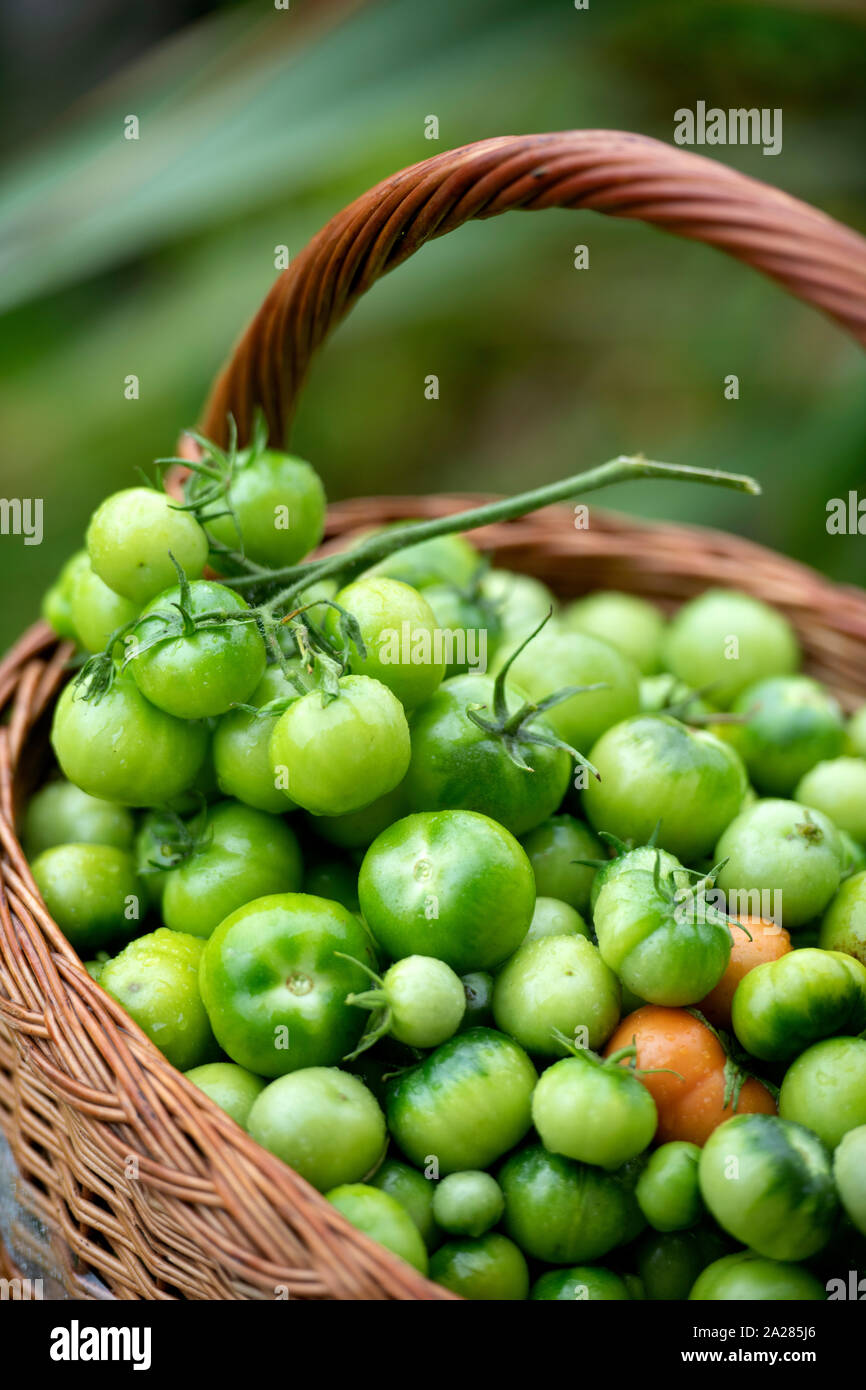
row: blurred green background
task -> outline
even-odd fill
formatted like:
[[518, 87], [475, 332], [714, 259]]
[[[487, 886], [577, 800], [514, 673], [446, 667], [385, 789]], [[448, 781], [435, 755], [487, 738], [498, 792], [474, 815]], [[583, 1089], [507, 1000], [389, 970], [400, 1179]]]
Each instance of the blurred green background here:
[[[163, 0], [138, 8], [101, 0], [4, 6], [0, 76], [3, 176], [0, 191], [1, 495], [45, 498], [45, 539], [38, 547], [0, 536], [0, 646], [37, 614], [40, 594], [81, 536], [93, 505], [173, 446], [181, 427], [194, 423], [215, 370], [274, 279], [274, 247], [285, 243], [293, 254], [342, 205], [397, 168], [461, 143], [498, 134], [582, 127], [624, 128], [672, 140], [675, 109], [696, 104], [783, 108], [784, 151], [773, 159], [748, 146], [703, 151], [814, 203], [865, 231], [866, 7], [858, 0], [698, 3], [693, 0], [593, 0], [585, 12], [564, 0], [293, 0], [285, 11], [264, 0], [229, 5]], [[736, 262], [642, 226], [553, 210], [473, 224], [431, 245], [369, 295], [335, 336], [311, 373], [292, 443], [320, 469], [331, 497], [393, 491], [520, 489], [635, 449], [657, 458], [754, 472], [766, 487], [760, 501], [671, 484], [644, 484], [598, 497], [607, 507], [728, 527], [816, 564], [832, 577], [864, 583], [864, 538], [826, 535], [826, 500], [866, 484], [866, 375], [863, 354], [840, 330]], [[572, 268], [576, 243], [590, 245], [590, 270]], [[740, 377], [740, 400], [724, 400], [726, 374]], [[440, 400], [424, 400], [424, 377], [440, 378]], [[140, 399], [124, 399], [124, 377], [140, 377]], [[424, 139], [425, 116], [439, 117], [439, 142]], [[123, 139], [124, 117], [140, 120], [140, 140]]]

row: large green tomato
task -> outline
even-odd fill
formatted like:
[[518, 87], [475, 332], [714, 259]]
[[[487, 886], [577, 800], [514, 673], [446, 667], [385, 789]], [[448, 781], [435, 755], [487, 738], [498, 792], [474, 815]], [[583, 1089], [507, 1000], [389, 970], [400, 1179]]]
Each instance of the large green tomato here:
[[205, 725], [181, 721], [154, 706], [141, 694], [130, 674], [117, 673], [109, 690], [97, 700], [85, 700], [72, 682], [66, 686], [57, 705], [50, 738], [61, 769], [69, 780], [92, 796], [130, 806], [156, 806], [172, 800], [191, 786], [205, 759], [209, 735]]
[[866, 759], [857, 757], [838, 757], [817, 764], [801, 778], [794, 792], [795, 800], [824, 814], [841, 830], [846, 831], [860, 844], [866, 844]]
[[825, 909], [840, 885], [842, 848], [837, 828], [820, 811], [803, 808], [795, 801], [771, 799], [757, 802], [740, 813], [729, 825], [718, 841], [714, 856], [716, 862], [726, 860], [718, 876], [718, 887], [727, 893], [750, 894], [759, 893], [773, 902], [772, 911], [762, 901], [761, 912], [750, 914], [766, 917], [773, 915], [778, 924], [792, 929], [807, 923]]
[[419, 813], [394, 823], [374, 841], [364, 858], [359, 877], [359, 896], [362, 913], [384, 953], [394, 960], [413, 954], [438, 957], [459, 973], [489, 969], [506, 959], [526, 936], [536, 899], [532, 871], [523, 849], [505, 828], [485, 816], [467, 811]]
[[575, 1264], [597, 1260], [632, 1236], [634, 1198], [623, 1183], [601, 1170], [546, 1151], [541, 1145], [525, 1147], [510, 1155], [500, 1170], [499, 1180], [505, 1197], [505, 1230], [527, 1255], [551, 1264]]
[[[278, 715], [265, 713], [253, 714], [246, 710], [237, 709], [226, 712], [219, 721], [213, 736], [213, 759], [218, 786], [223, 793], [261, 811], [277, 814], [293, 809], [291, 799], [276, 785], [270, 754], [270, 740]], [[272, 701], [284, 699], [293, 701], [299, 697], [299, 692], [279, 666], [271, 666], [250, 696], [249, 703], [259, 709]]]
[[269, 747], [273, 771], [289, 797], [314, 815], [340, 816], [363, 809], [397, 787], [407, 771], [410, 755], [410, 733], [402, 705], [388, 688], [372, 677], [352, 675], [340, 678], [338, 696], [329, 699], [320, 691], [311, 691], [296, 701], [280, 716], [273, 730]]
[[666, 878], [641, 867], [620, 872], [605, 883], [595, 904], [594, 917], [599, 947], [603, 959], [632, 993], [650, 1003], [671, 1006], [696, 1004], [720, 981], [730, 958], [732, 938], [726, 917], [702, 894], [692, 898], [676, 886], [673, 874]]
[[604, 861], [606, 853], [602, 843], [585, 823], [565, 812], [550, 818], [523, 837], [522, 842], [532, 866], [538, 895], [564, 901], [583, 916], [588, 915], [597, 869], [584, 861]]
[[743, 1114], [726, 1121], [712, 1133], [704, 1146], [698, 1170], [702, 1196], [713, 1217], [725, 1231], [760, 1254], [779, 1261], [802, 1261], [819, 1252], [831, 1237], [838, 1207], [828, 1152], [818, 1138], [801, 1126], [773, 1115]]
[[598, 1049], [612, 1033], [620, 1017], [620, 986], [614, 973], [605, 963], [598, 950], [587, 938], [579, 935], [557, 935], [526, 942], [510, 957], [494, 979], [493, 1010], [496, 1024], [530, 1052], [549, 1057], [563, 1057], [569, 1048], [556, 1037], [557, 1032], [584, 1047]]
[[142, 888], [137, 876], [132, 854], [128, 851], [105, 845], [72, 843], [52, 847], [40, 854], [31, 865], [33, 876], [53, 919], [78, 951], [87, 954], [102, 947], [119, 936], [129, 937], [137, 931], [144, 912]]
[[[478, 811], [500, 822], [515, 835], [524, 835], [552, 815], [559, 808], [570, 781], [572, 758], [564, 749], [536, 744], [515, 735], [516, 750], [528, 766], [522, 767], [515, 762], [503, 737], [486, 731], [473, 722], [467, 711], [476, 707], [488, 721], [494, 714], [494, 679], [485, 675], [469, 674], [447, 681], [414, 714], [411, 722], [412, 754], [405, 785], [410, 808], [416, 811], [459, 809]], [[552, 735], [550, 723], [539, 717], [526, 726], [527, 732]], [[505, 692], [509, 712], [514, 713], [524, 705], [524, 697], [514, 690]]]
[[360, 1183], [352, 1183], [339, 1186], [326, 1193], [326, 1197], [346, 1218], [352, 1225], [424, 1274], [428, 1267], [427, 1252], [421, 1235], [409, 1214], [397, 1199], [377, 1187]]
[[[406, 709], [426, 701], [443, 679], [446, 667], [441, 631], [429, 603], [417, 590], [397, 580], [381, 576], [366, 576], [338, 591], [335, 602], [353, 616], [357, 622], [366, 652], [364, 657], [353, 642], [349, 641], [349, 667], [353, 674], [375, 678], [393, 692]], [[340, 615], [335, 608], [328, 608], [323, 629], [339, 650], [344, 642], [339, 629]]]
[[597, 591], [569, 604], [559, 616], [559, 626], [565, 630], [583, 633], [602, 639], [621, 652], [637, 666], [643, 676], [659, 671], [661, 645], [665, 624], [664, 616], [655, 605], [635, 595], [617, 591]]
[[162, 913], [165, 926], [206, 939], [228, 915], [246, 904], [270, 894], [296, 891], [301, 886], [302, 868], [300, 852], [295, 834], [283, 820], [232, 801], [221, 802], [208, 810], [199, 847], [177, 867], [167, 870], [162, 887]]
[[22, 842], [28, 858], [32, 859], [44, 850], [54, 846], [68, 843], [110, 845], [120, 849], [131, 849], [134, 835], [134, 821], [129, 809], [91, 796], [68, 781], [58, 780], [47, 784], [34, 794], [25, 808], [22, 829]]
[[866, 1124], [866, 1037], [833, 1037], [814, 1044], [793, 1061], [784, 1078], [779, 1097], [779, 1114], [784, 1118], [798, 1122], [812, 1131], [832, 1150], [836, 1147], [848, 1131]]
[[532, 1099], [533, 1124], [547, 1150], [607, 1169], [617, 1169], [649, 1147], [658, 1126], [658, 1115], [652, 1096], [636, 1075], [611, 1059], [604, 1061], [588, 1051], [579, 1051], [547, 1068], [540, 1077]]
[[739, 983], [733, 996], [732, 1021], [737, 1038], [752, 1056], [768, 1061], [784, 1061], [796, 1056], [815, 1042], [841, 1032], [855, 1034], [866, 1027], [866, 968], [854, 958], [843, 953], [808, 947], [795, 950], [750, 970]]
[[424, 1061], [388, 1082], [386, 1107], [390, 1132], [407, 1157], [420, 1168], [435, 1160], [441, 1175], [468, 1169], [484, 1169], [521, 1140], [531, 1125], [530, 1103], [537, 1076], [529, 1057], [513, 1040], [491, 1029], [475, 1028], [456, 1036], [432, 1052]]
[[201, 1090], [243, 1128], [246, 1127], [252, 1105], [265, 1086], [266, 1081], [234, 1063], [212, 1062], [186, 1071], [187, 1078]]
[[724, 1257], [707, 1266], [697, 1278], [688, 1297], [690, 1301], [821, 1301], [826, 1299], [826, 1291], [814, 1275], [800, 1265], [781, 1262], [763, 1257], [750, 1250], [744, 1250]]
[[846, 1134], [835, 1151], [833, 1169], [837, 1190], [846, 1213], [860, 1234], [866, 1236], [866, 1125], [861, 1125]]
[[204, 531], [192, 515], [177, 508], [165, 494], [142, 486], [114, 493], [103, 501], [91, 518], [86, 537], [87, 549], [93, 571], [115, 592], [141, 606], [177, 582], [176, 560], [189, 580], [200, 578], [207, 559], [208, 547]]
[[324, 529], [325, 495], [321, 480], [309, 463], [295, 456], [274, 450], [260, 452], [242, 451], [229, 488], [228, 501], [234, 515], [226, 513], [207, 522], [208, 530], [220, 544], [243, 554], [257, 565], [275, 569], [295, 564], [319, 544]]
[[364, 1012], [346, 1003], [347, 994], [360, 992], [367, 986], [367, 974], [347, 956], [363, 962], [369, 959], [368, 939], [360, 920], [337, 903], [297, 893], [281, 893], [247, 903], [225, 919], [207, 941], [201, 964], [201, 993], [220, 1044], [232, 1060], [259, 1075], [275, 1077], [304, 1068], [330, 1066], [355, 1047], [364, 1026]]
[[694, 690], [707, 688], [709, 698], [724, 709], [742, 690], [764, 678], [793, 673], [797, 668], [800, 656], [796, 635], [785, 617], [767, 604], [744, 593], [732, 590], [711, 589], [681, 607], [668, 627], [663, 643], [664, 665], [676, 676]]
[[752, 782], [760, 793], [771, 796], [789, 796], [802, 776], [823, 759], [834, 758], [842, 752], [845, 737], [843, 716], [839, 704], [820, 683], [806, 676], [784, 676], [771, 678], [750, 686], [739, 695], [732, 705], [732, 712], [745, 718], [745, 723], [726, 726], [729, 736], [744, 760]]
[[374, 1096], [359, 1078], [336, 1067], [310, 1066], [282, 1076], [265, 1087], [250, 1109], [247, 1128], [253, 1139], [290, 1166], [322, 1193], [342, 1184], [360, 1182], [375, 1170], [388, 1143], [384, 1116]]
[[527, 1299], [529, 1287], [529, 1273], [525, 1259], [515, 1244], [499, 1233], [492, 1232], [476, 1239], [465, 1239], [448, 1242], [435, 1252], [430, 1261], [430, 1278], [469, 1301], [521, 1301]]
[[603, 688], [577, 693], [546, 712], [546, 718], [560, 738], [581, 753], [588, 754], [591, 747], [607, 729], [636, 713], [639, 707], [639, 673], [633, 663], [608, 643], [594, 637], [579, 633], [542, 632], [515, 660], [511, 670], [514, 684], [526, 692], [532, 700], [539, 701], [566, 687], [600, 684]]
[[608, 730], [590, 750], [589, 758], [599, 772], [600, 780], [590, 777], [582, 795], [587, 818], [595, 829], [644, 845], [658, 826], [655, 843], [687, 863], [710, 853], [720, 834], [739, 812], [748, 784], [744, 767], [734, 748], [706, 730], [690, 728], [671, 716], [639, 715]]
[[856, 874], [842, 883], [838, 891], [829, 904], [821, 924], [818, 942], [820, 949], [847, 953], [866, 965], [866, 870]]
[[104, 649], [113, 633], [125, 626], [137, 617], [141, 605], [116, 593], [106, 585], [94, 571], [88, 561], [77, 573], [71, 587], [69, 601], [71, 619], [80, 642], [91, 652], [98, 652]]
[[697, 1145], [684, 1141], [671, 1141], [658, 1147], [650, 1157], [637, 1182], [635, 1195], [642, 1212], [649, 1224], [657, 1231], [664, 1232], [684, 1230], [697, 1224], [704, 1211], [699, 1187], [698, 1168], [700, 1149]]
[[115, 957], [105, 964], [99, 983], [119, 1003], [177, 1070], [185, 1071], [217, 1059], [219, 1051], [199, 989], [199, 969], [204, 945], [199, 939], [164, 927], [132, 941]]
[[[177, 606], [182, 600], [179, 586], [163, 591], [144, 608], [130, 636], [128, 648], [129, 666], [140, 690], [156, 707], [185, 720], [223, 715], [233, 704], [247, 701], [265, 673], [266, 658], [264, 641], [254, 622], [228, 622], [216, 627], [200, 627], [188, 634], [167, 636], [148, 647], [149, 642], [175, 627], [167, 627], [167, 616], [177, 618]], [[193, 617], [212, 612], [240, 613], [249, 607], [245, 600], [223, 585], [201, 580], [189, 585], [188, 610]]]

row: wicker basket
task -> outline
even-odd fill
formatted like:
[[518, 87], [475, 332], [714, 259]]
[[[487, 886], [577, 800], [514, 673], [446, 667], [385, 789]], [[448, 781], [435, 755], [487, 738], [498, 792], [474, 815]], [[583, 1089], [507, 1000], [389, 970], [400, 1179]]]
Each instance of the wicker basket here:
[[[48, 766], [48, 725], [70, 650], [38, 623], [0, 663], [0, 704], [8, 712], [0, 745], [0, 1115], [19, 1177], [0, 1205], [0, 1226], [19, 1269], [44, 1275], [61, 1297], [130, 1299], [367, 1298], [431, 1299], [451, 1297], [357, 1232], [303, 1180], [264, 1151], [168, 1063], [116, 1004], [96, 986], [45, 911], [16, 838], [14, 813]], [[230, 410], [247, 438], [256, 405], [264, 407], [272, 441], [282, 442], [312, 353], [371, 283], [429, 240], [472, 218], [490, 217], [511, 208], [581, 207], [654, 223], [676, 234], [711, 243], [768, 274], [866, 341], [866, 241], [804, 204], [710, 161], [641, 137], [608, 131], [496, 139], [443, 154], [386, 180], [333, 219], [276, 283], [213, 389], [201, 428], [222, 440]], [[475, 535], [500, 563], [538, 575], [564, 596], [602, 585], [645, 593], [669, 607], [713, 583], [735, 584], [765, 598], [789, 614], [802, 639], [808, 666], [850, 705], [866, 696], [866, 594], [832, 585], [812, 571], [739, 538], [703, 530], [638, 524], [593, 512], [590, 531], [574, 531], [568, 511], [553, 509]], [[406, 515], [434, 515], [465, 505], [465, 497], [363, 499], [332, 507], [327, 537]]]

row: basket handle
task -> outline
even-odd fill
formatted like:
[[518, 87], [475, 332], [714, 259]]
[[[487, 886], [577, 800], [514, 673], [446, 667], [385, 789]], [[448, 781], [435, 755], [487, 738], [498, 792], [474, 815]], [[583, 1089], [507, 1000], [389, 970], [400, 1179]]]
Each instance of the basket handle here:
[[576, 131], [489, 139], [446, 152], [398, 172], [361, 196], [326, 224], [275, 283], [212, 388], [200, 425], [207, 437], [226, 443], [228, 413], [234, 414], [242, 443], [248, 439], [257, 405], [264, 409], [272, 445], [282, 445], [313, 353], [377, 279], [407, 259], [425, 243], [471, 220], [494, 216], [511, 209], [586, 208], [617, 217], [641, 219], [682, 237], [709, 243], [761, 271], [838, 322], [866, 346], [866, 239], [801, 201], [715, 161], [646, 137], [620, 131]]

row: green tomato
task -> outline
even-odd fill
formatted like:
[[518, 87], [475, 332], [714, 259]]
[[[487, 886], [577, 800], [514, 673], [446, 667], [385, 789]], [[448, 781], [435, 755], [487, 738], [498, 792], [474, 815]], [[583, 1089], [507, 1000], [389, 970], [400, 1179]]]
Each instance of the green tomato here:
[[274, 1077], [302, 1069], [331, 1066], [356, 1045], [364, 1024], [361, 1011], [346, 1003], [346, 995], [363, 990], [367, 976], [357, 962], [368, 958], [367, 936], [360, 920], [336, 903], [293, 892], [258, 898], [229, 915], [207, 940], [201, 964], [201, 993], [220, 1044], [232, 1060], [259, 1075]]
[[555, 1036], [555, 1031], [570, 1039], [577, 1039], [580, 1046], [598, 1049], [612, 1033], [620, 1017], [620, 987], [614, 972], [606, 965], [597, 948], [585, 936], [547, 936], [524, 944], [509, 959], [494, 979], [493, 1010], [497, 1027], [514, 1038], [530, 1052], [549, 1057], [563, 1057], [569, 1048]]
[[442, 1175], [466, 1169], [484, 1169], [521, 1140], [531, 1125], [530, 1101], [537, 1074], [525, 1052], [512, 1040], [490, 1029], [478, 1027], [462, 1033], [440, 1046], [422, 1062], [392, 1079], [388, 1084], [386, 1107], [390, 1132], [408, 1158], [420, 1167], [435, 1159]]
[[767, 679], [745, 688], [731, 705], [732, 712], [746, 718], [745, 724], [727, 726], [735, 746], [744, 760], [752, 782], [760, 793], [771, 796], [789, 796], [802, 776], [823, 759], [834, 758], [842, 751], [844, 743], [844, 723], [841, 709], [837, 702], [819, 682], [805, 676], [781, 676]]
[[707, 1266], [698, 1277], [689, 1295], [689, 1301], [814, 1301], [825, 1300], [826, 1292], [815, 1276], [802, 1266], [765, 1258], [748, 1249], [724, 1257]]
[[301, 886], [302, 866], [297, 839], [285, 821], [232, 801], [223, 801], [208, 810], [200, 845], [180, 864], [166, 873], [162, 890], [162, 913], [165, 926], [207, 939], [227, 916], [254, 900], [273, 894], [296, 892]]
[[603, 1061], [592, 1053], [579, 1051], [547, 1068], [540, 1077], [532, 1099], [532, 1118], [536, 1130], [547, 1151], [608, 1169], [616, 1169], [645, 1150], [653, 1140], [658, 1124], [658, 1115], [652, 1096], [636, 1075], [613, 1060]]
[[801, 778], [794, 792], [794, 799], [830, 818], [839, 829], [847, 832], [860, 844], [866, 843], [866, 759], [854, 757], [838, 757], [817, 764]]
[[[376, 679], [394, 693], [404, 707], [411, 708], [426, 701], [444, 678], [446, 666], [441, 633], [431, 606], [417, 590], [400, 581], [382, 576], [366, 576], [338, 591], [335, 602], [353, 616], [357, 622], [366, 652], [363, 657], [354, 641], [349, 641], [349, 666], [352, 673]], [[341, 614], [329, 607], [323, 628], [338, 650], [343, 644], [340, 628]]]
[[204, 945], [199, 939], [164, 927], [132, 941], [103, 968], [100, 984], [127, 1012], [175, 1068], [185, 1071], [216, 1059], [219, 1051], [199, 989], [199, 967]]
[[847, 1215], [860, 1234], [866, 1236], [866, 1125], [862, 1125], [847, 1132], [836, 1149], [833, 1161], [834, 1178], [840, 1199]]
[[464, 674], [471, 670], [486, 671], [490, 660], [496, 650], [501, 628], [497, 612], [491, 603], [479, 596], [473, 596], [450, 583], [441, 583], [426, 587], [420, 592], [432, 609], [445, 646], [446, 678]]
[[201, 577], [207, 559], [208, 547], [204, 530], [190, 513], [178, 509], [167, 495], [145, 487], [137, 487], [114, 493], [102, 502], [91, 518], [86, 537], [87, 550], [93, 570], [115, 592], [140, 606], [177, 583], [176, 561], [190, 580]]
[[381, 990], [367, 993], [370, 1000], [380, 994], [390, 1020], [389, 1031], [396, 1040], [412, 1047], [423, 1048], [436, 1047], [454, 1035], [462, 1020], [467, 1005], [462, 981], [449, 966], [439, 959], [412, 954], [395, 962], [384, 975]]
[[207, 522], [208, 530], [220, 544], [234, 551], [242, 551], [246, 558], [261, 566], [276, 569], [295, 564], [318, 545], [323, 535], [326, 500], [322, 481], [309, 463], [295, 456], [271, 449], [260, 452], [242, 451], [230, 484], [227, 500], [234, 515], [226, 513]]
[[491, 606], [497, 615], [500, 629], [496, 650], [497, 664], [501, 655], [503, 660], [557, 607], [557, 601], [551, 590], [539, 580], [532, 576], [494, 568], [481, 575], [478, 586], [482, 601]]
[[402, 705], [386, 686], [371, 677], [352, 675], [340, 678], [338, 696], [329, 699], [319, 690], [310, 691], [293, 703], [277, 720], [269, 745], [272, 768], [289, 796], [299, 805], [315, 815], [340, 816], [363, 809], [396, 788], [407, 771], [410, 755], [410, 732]]
[[[469, 588], [479, 569], [482, 560], [477, 550], [459, 532], [412, 544], [396, 551], [367, 570], [365, 576], [385, 576], [419, 589], [438, 583], [452, 583], [461, 588]], [[381, 529], [379, 535], [409, 523], [397, 522]]]
[[783, 1118], [795, 1121], [816, 1133], [829, 1149], [835, 1149], [847, 1132], [866, 1124], [866, 1037], [833, 1037], [814, 1044], [796, 1059], [785, 1074], [779, 1097], [779, 1113]]
[[671, 1141], [660, 1146], [650, 1157], [637, 1182], [635, 1193], [638, 1204], [649, 1225], [659, 1232], [679, 1231], [695, 1226], [701, 1218], [704, 1210], [698, 1180], [699, 1146], [685, 1141]]
[[312, 1066], [291, 1072], [268, 1084], [255, 1101], [248, 1117], [247, 1130], [255, 1141], [286, 1163], [322, 1193], [344, 1184], [360, 1182], [377, 1167], [387, 1142], [385, 1118], [375, 1098], [359, 1078], [336, 1067]]
[[663, 1233], [653, 1231], [647, 1232], [636, 1247], [636, 1264], [646, 1299], [650, 1301], [685, 1301], [700, 1272], [714, 1259], [723, 1253], [727, 1246], [716, 1233], [699, 1227], [698, 1229]]
[[466, 1004], [464, 1015], [458, 1031], [464, 1031], [477, 1026], [491, 1026], [493, 1022], [492, 1005], [494, 982], [493, 976], [487, 972], [480, 971], [466, 973], [462, 978], [462, 982]]
[[545, 717], [558, 736], [579, 752], [586, 754], [606, 730], [637, 712], [639, 706], [638, 671], [632, 662], [608, 643], [581, 633], [542, 632], [515, 660], [511, 670], [514, 683], [537, 702], [567, 687], [600, 684], [604, 688], [577, 693], [547, 711]]
[[828, 1154], [822, 1143], [804, 1127], [779, 1117], [761, 1114], [743, 1114], [724, 1122], [711, 1134], [703, 1148], [699, 1164], [700, 1193], [713, 1217], [725, 1231], [759, 1254], [780, 1261], [804, 1261], [821, 1250], [831, 1236], [838, 1208]]
[[391, 1195], [375, 1186], [355, 1183], [338, 1186], [326, 1193], [326, 1197], [346, 1218], [352, 1225], [425, 1275], [428, 1268], [427, 1252], [420, 1233], [405, 1208]]
[[866, 758], [866, 704], [859, 707], [852, 715], [848, 723], [846, 731], [846, 752], [854, 756]]
[[434, 1249], [440, 1239], [440, 1233], [433, 1214], [433, 1204], [435, 1184], [412, 1167], [395, 1159], [386, 1159], [369, 1180], [371, 1185], [386, 1192], [400, 1203], [409, 1214], [419, 1231], [428, 1251]]
[[363, 850], [369, 847], [381, 832], [408, 813], [404, 780], [391, 790], [358, 811], [336, 816], [311, 816], [308, 823], [316, 835], [330, 844], [348, 850]]
[[[469, 711], [480, 707], [481, 717], [491, 720], [494, 709], [494, 680], [486, 675], [470, 674], [446, 682], [414, 715], [411, 722], [412, 754], [406, 781], [407, 800], [413, 811], [435, 811], [453, 809], [477, 811], [498, 821], [515, 835], [525, 834], [556, 812], [569, 785], [573, 759], [565, 749], [536, 744], [522, 738], [518, 729], [512, 746], [501, 736], [482, 729], [469, 717]], [[552, 728], [546, 720], [537, 717], [525, 728], [528, 734], [552, 735]], [[506, 692], [507, 709], [512, 714], [524, 705], [523, 697], [512, 689]], [[512, 751], [528, 765], [522, 768], [513, 760]]]
[[551, 1264], [568, 1265], [595, 1261], [631, 1237], [633, 1196], [617, 1178], [600, 1170], [548, 1152], [539, 1145], [532, 1145], [510, 1155], [500, 1170], [499, 1181], [505, 1197], [505, 1230], [527, 1255]]
[[347, 860], [335, 857], [316, 861], [306, 866], [303, 881], [303, 893], [336, 901], [353, 913], [357, 913], [359, 909], [357, 885], [358, 875], [357, 869]]
[[89, 563], [86, 550], [82, 550], [73, 554], [64, 564], [56, 581], [44, 594], [41, 606], [41, 616], [61, 639], [78, 641], [78, 634], [72, 621], [71, 606], [71, 593], [77, 576]]
[[676, 886], [674, 877], [665, 878], [636, 867], [620, 873], [605, 883], [595, 905], [594, 919], [601, 956], [625, 986], [637, 996], [654, 1004], [672, 1006], [695, 1004], [714, 988], [721, 978], [730, 958], [732, 939], [727, 919], [706, 896], [690, 897]]
[[[222, 792], [258, 810], [278, 814], [291, 810], [294, 805], [285, 792], [276, 786], [270, 754], [270, 740], [278, 715], [265, 713], [253, 714], [237, 708], [222, 715], [213, 736], [213, 760], [217, 782]], [[268, 668], [249, 698], [249, 703], [260, 710], [271, 701], [286, 699], [292, 701], [299, 697], [299, 692], [278, 665]]]
[[866, 872], [860, 872], [842, 883], [838, 891], [831, 901], [821, 923], [818, 945], [823, 950], [849, 954], [866, 966]]
[[504, 1210], [504, 1198], [498, 1183], [489, 1173], [477, 1170], [467, 1170], [453, 1173], [441, 1179], [434, 1188], [433, 1214], [440, 1228], [450, 1234], [477, 1238], [497, 1224]]
[[568, 605], [560, 616], [560, 624], [565, 630], [577, 632], [603, 639], [631, 660], [644, 676], [658, 671], [660, 663], [660, 652], [665, 623], [664, 616], [655, 605], [635, 595], [617, 591], [597, 591]]
[[264, 1080], [234, 1063], [213, 1062], [192, 1069], [186, 1072], [187, 1079], [205, 1093], [217, 1106], [223, 1110], [242, 1128], [246, 1127], [252, 1105], [265, 1086]]
[[128, 809], [91, 796], [68, 781], [58, 780], [47, 784], [34, 794], [26, 806], [22, 824], [22, 842], [28, 858], [32, 859], [44, 850], [65, 843], [109, 845], [122, 850], [131, 849], [134, 835], [134, 821]]
[[783, 615], [760, 600], [735, 590], [711, 589], [684, 605], [669, 624], [663, 642], [663, 658], [666, 668], [693, 689], [708, 688], [709, 697], [722, 708], [727, 708], [740, 692], [762, 679], [794, 673], [799, 665], [800, 653], [794, 629]]
[[77, 572], [71, 586], [69, 600], [71, 620], [81, 644], [92, 652], [99, 652], [105, 649], [113, 633], [133, 621], [139, 613], [139, 604], [116, 593], [105, 584], [87, 561]]
[[586, 1265], [560, 1270], [552, 1270], [541, 1276], [533, 1286], [530, 1296], [532, 1300], [578, 1301], [630, 1301], [631, 1297], [625, 1281], [612, 1271], [603, 1267]]
[[[176, 586], [161, 593], [144, 608], [128, 642], [129, 667], [142, 694], [156, 706], [177, 717], [189, 720], [222, 715], [235, 703], [247, 701], [263, 677], [267, 658], [263, 639], [254, 622], [231, 622], [218, 626], [178, 632], [181, 589]], [[201, 580], [189, 585], [188, 609], [192, 617], [215, 611], [240, 612], [249, 608], [245, 600], [223, 585]]]
[[507, 1238], [497, 1233], [489, 1233], [479, 1238], [452, 1241], [443, 1245], [430, 1259], [430, 1277], [437, 1283], [470, 1301], [520, 1301], [527, 1299], [529, 1287], [529, 1274], [526, 1262], [519, 1249]]
[[538, 895], [563, 901], [584, 917], [591, 907], [591, 894], [596, 874], [596, 868], [581, 861], [604, 860], [605, 851], [601, 842], [585, 823], [568, 814], [555, 815], [521, 839], [532, 866]]
[[52, 918], [79, 952], [87, 953], [103, 946], [119, 936], [129, 937], [137, 930], [143, 915], [141, 885], [136, 875], [133, 857], [129, 851], [106, 845], [83, 843], [72, 843], [54, 846], [42, 852], [31, 864], [32, 874]]
[[208, 745], [208, 731], [203, 725], [186, 723], [158, 709], [143, 697], [129, 674], [117, 673], [108, 691], [97, 700], [84, 700], [72, 682], [65, 687], [55, 710], [51, 736], [52, 746], [63, 773], [71, 782], [92, 796], [129, 806], [156, 806], [172, 800], [192, 784], [203, 763]]
[[707, 730], [688, 727], [671, 716], [638, 715], [611, 728], [592, 748], [589, 755], [601, 778], [590, 778], [583, 794], [584, 809], [593, 828], [644, 845], [658, 828], [655, 843], [687, 863], [711, 851], [719, 836], [739, 811], [748, 785], [745, 770], [736, 750]]
[[866, 966], [845, 953], [809, 948], [794, 950], [774, 961], [767, 962], [750, 971], [739, 983], [733, 996], [732, 1021], [737, 1038], [752, 1056], [768, 1061], [784, 1061], [794, 1057], [821, 1039], [841, 1032], [856, 1033], [866, 1027]]
[[590, 929], [584, 919], [574, 908], [559, 900], [547, 897], [537, 897], [530, 927], [523, 944], [549, 936], [568, 935], [578, 935], [590, 938]]
[[370, 845], [358, 875], [361, 911], [382, 951], [394, 961], [411, 954], [433, 955], [458, 972], [491, 969], [509, 956], [523, 940], [531, 920], [535, 897], [532, 870], [523, 849], [505, 828], [483, 815], [460, 810], [412, 815], [389, 827]]
[[842, 848], [837, 830], [831, 821], [818, 810], [804, 809], [795, 801], [772, 799], [757, 802], [740, 813], [728, 826], [718, 841], [714, 857], [716, 862], [726, 860], [717, 878], [718, 887], [726, 893], [772, 895], [773, 913], [762, 907], [761, 916], [774, 916], [774, 920], [788, 928], [804, 925], [826, 908], [840, 885]]

